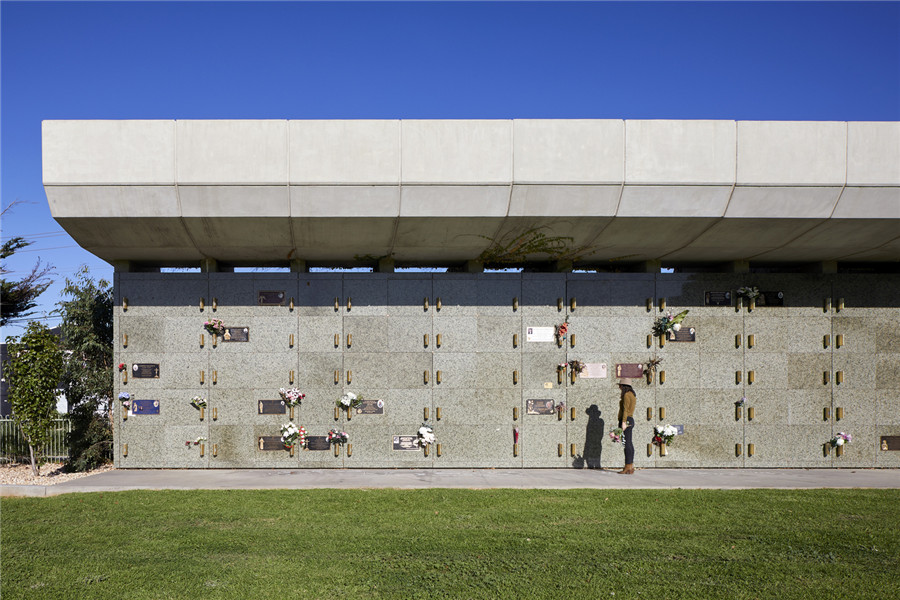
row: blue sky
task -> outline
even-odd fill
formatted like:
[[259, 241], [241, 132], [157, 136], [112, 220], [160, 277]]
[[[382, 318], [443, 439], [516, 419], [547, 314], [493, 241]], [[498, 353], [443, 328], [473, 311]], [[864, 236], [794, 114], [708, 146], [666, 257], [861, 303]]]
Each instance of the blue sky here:
[[[51, 218], [41, 183], [41, 121], [45, 119], [408, 118], [569, 118], [795, 120], [900, 120], [900, 3], [580, 2], [321, 3], [307, 2], [0, 2], [0, 169], [3, 207], [22, 200], [2, 221], [2, 238], [24, 235], [37, 243], [6, 262], [16, 279], [39, 258], [56, 266], [57, 283], [40, 298], [42, 312], [53, 309], [63, 280], [87, 263], [96, 277], [112, 278], [112, 268], [76, 245]], [[2, 335], [18, 335], [22, 330], [10, 326]]]

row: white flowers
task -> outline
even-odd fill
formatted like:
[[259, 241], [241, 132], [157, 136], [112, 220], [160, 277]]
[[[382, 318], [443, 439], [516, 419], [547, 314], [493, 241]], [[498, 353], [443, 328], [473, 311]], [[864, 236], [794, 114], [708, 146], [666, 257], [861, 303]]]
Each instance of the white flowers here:
[[306, 432], [305, 428], [296, 426], [293, 422], [289, 422], [289, 423], [282, 425], [281, 431], [282, 435], [282, 442], [286, 448], [290, 448], [298, 444], [301, 448], [305, 446], [306, 442]]
[[207, 403], [206, 399], [200, 396], [194, 396], [191, 400], [191, 405], [197, 408], [206, 407]]
[[417, 433], [418, 437], [417, 442], [419, 446], [424, 447], [430, 444], [435, 443], [435, 437], [433, 429], [430, 425], [423, 423], [421, 427], [419, 428]]
[[678, 434], [678, 430], [674, 426], [666, 424], [668, 425], [658, 425], [654, 427], [654, 434], [652, 440], [652, 444], [659, 446], [671, 443], [671, 440]]
[[279, 393], [286, 403], [290, 406], [299, 405], [301, 401], [305, 398], [305, 394], [298, 389], [294, 388], [287, 389], [283, 388], [280, 388]]
[[846, 443], [852, 442], [852, 436], [843, 432], [839, 432], [830, 442], [832, 447], [837, 447], [842, 446]]
[[351, 392], [347, 392], [341, 397], [340, 402], [342, 406], [349, 407], [353, 404], [353, 401], [358, 399], [357, 395]]

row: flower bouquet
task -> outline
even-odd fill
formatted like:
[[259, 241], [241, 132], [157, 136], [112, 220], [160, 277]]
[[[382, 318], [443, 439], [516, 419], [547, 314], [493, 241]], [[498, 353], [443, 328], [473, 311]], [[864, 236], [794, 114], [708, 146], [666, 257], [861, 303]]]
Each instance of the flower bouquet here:
[[429, 425], [423, 422], [417, 433], [417, 444], [423, 448], [435, 442], [435, 436], [433, 432], [433, 428]]
[[121, 372], [125, 370], [127, 368], [125, 363], [119, 363], [118, 366], [118, 370]]
[[661, 446], [670, 444], [672, 439], [677, 435], [677, 429], [671, 425], [657, 425], [654, 429], [654, 433], [652, 441], [653, 445]]
[[331, 429], [327, 435], [327, 442], [334, 444], [343, 444], [348, 442], [349, 437], [347, 433], [343, 431], [336, 429]]
[[736, 296], [740, 298], [746, 298], [749, 300], [754, 300], [758, 298], [760, 294], [760, 292], [758, 288], [754, 286], [742, 286], [736, 290]]
[[305, 447], [306, 443], [306, 431], [304, 427], [298, 427], [292, 422], [290, 422], [281, 426], [281, 434], [282, 442], [287, 450], [297, 445], [301, 448]]
[[582, 361], [576, 360], [572, 360], [558, 365], [558, 370], [564, 371], [568, 368], [571, 368], [576, 374], [580, 374], [582, 372], [586, 369], [586, 364]]
[[128, 392], [123, 392], [118, 395], [118, 399], [122, 404], [123, 407], [127, 409], [130, 408], [130, 403], [131, 397]]
[[852, 436], [843, 432], [838, 432], [835, 437], [830, 440], [830, 445], [833, 447], [838, 447], [842, 446], [846, 443], [852, 443]]
[[656, 373], [660, 364], [664, 358], [653, 358], [651, 357], [645, 365], [643, 371], [645, 377], [651, 373]]
[[191, 405], [198, 409], [202, 408], [207, 406], [207, 400], [200, 396], [194, 396], [191, 400]]
[[673, 316], [671, 312], [664, 316], [659, 318], [654, 324], [652, 330], [655, 336], [664, 336], [671, 330], [678, 332], [681, 328], [681, 323], [690, 310], [685, 310]]
[[337, 400], [336, 405], [340, 408], [345, 408], [347, 409], [356, 408], [362, 404], [363, 396], [350, 392], [346, 392], [341, 398]]
[[209, 320], [204, 323], [204, 327], [210, 334], [218, 336], [219, 335], [223, 335], [225, 331], [225, 327], [223, 321], [214, 318]]
[[741, 399], [735, 402], [735, 406], [738, 407], [743, 407], [747, 405], [748, 403], [748, 399], [744, 395]]
[[614, 428], [609, 434], [610, 439], [615, 443], [624, 445], [625, 441], [624, 432], [622, 428]]
[[568, 330], [568, 321], [566, 321], [561, 324], [556, 326], [556, 334], [558, 341], [562, 341], [566, 339], [567, 334]]
[[305, 394], [298, 389], [294, 388], [287, 389], [285, 388], [280, 388], [279, 393], [282, 398], [288, 406], [293, 406], [300, 405], [301, 401], [305, 398]]

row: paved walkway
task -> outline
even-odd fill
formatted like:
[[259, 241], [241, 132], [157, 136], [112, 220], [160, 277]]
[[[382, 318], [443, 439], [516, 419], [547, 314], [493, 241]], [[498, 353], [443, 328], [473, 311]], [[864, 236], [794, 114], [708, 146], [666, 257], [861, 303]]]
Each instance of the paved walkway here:
[[385, 488], [408, 489], [447, 488], [481, 489], [496, 488], [535, 489], [752, 489], [757, 488], [780, 489], [859, 488], [900, 489], [900, 469], [644, 469], [631, 476], [620, 475], [611, 470], [535, 469], [443, 469], [397, 470], [392, 469], [352, 470], [206, 470], [199, 470], [114, 470], [50, 486], [2, 485], [0, 491], [1, 496], [49, 496], [80, 492], [108, 492], [132, 490], [195, 489], [246, 489]]

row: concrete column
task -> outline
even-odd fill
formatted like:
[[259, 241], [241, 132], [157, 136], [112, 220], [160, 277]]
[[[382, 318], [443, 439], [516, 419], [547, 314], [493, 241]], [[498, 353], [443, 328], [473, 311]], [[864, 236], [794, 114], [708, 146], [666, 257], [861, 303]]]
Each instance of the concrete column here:
[[395, 270], [395, 262], [393, 258], [389, 256], [385, 257], [378, 258], [378, 263], [375, 271], [381, 273], [393, 273]]
[[560, 260], [552, 263], [552, 271], [558, 273], [567, 273], [573, 270], [573, 260]]
[[224, 272], [233, 272], [234, 268], [220, 264], [216, 259], [208, 258], [203, 258], [201, 261], [201, 272], [205, 273]]
[[133, 268], [131, 261], [125, 260], [117, 260], [112, 262], [115, 272], [132, 272]]
[[464, 271], [467, 273], [482, 273], [484, 270], [484, 263], [480, 261], [474, 260], [468, 260], [465, 264]]
[[837, 261], [822, 261], [815, 263], [811, 264], [809, 271], [813, 273], [820, 274], [837, 274], [838, 265]]
[[291, 272], [302, 273], [308, 272], [308, 268], [305, 260], [301, 259], [290, 259], [290, 268]]
[[637, 272], [648, 273], [659, 273], [661, 269], [661, 261], [657, 260], [650, 260], [637, 264]]
[[726, 263], [725, 271], [729, 273], [750, 273], [750, 265], [749, 261], [743, 260], [737, 260]]

